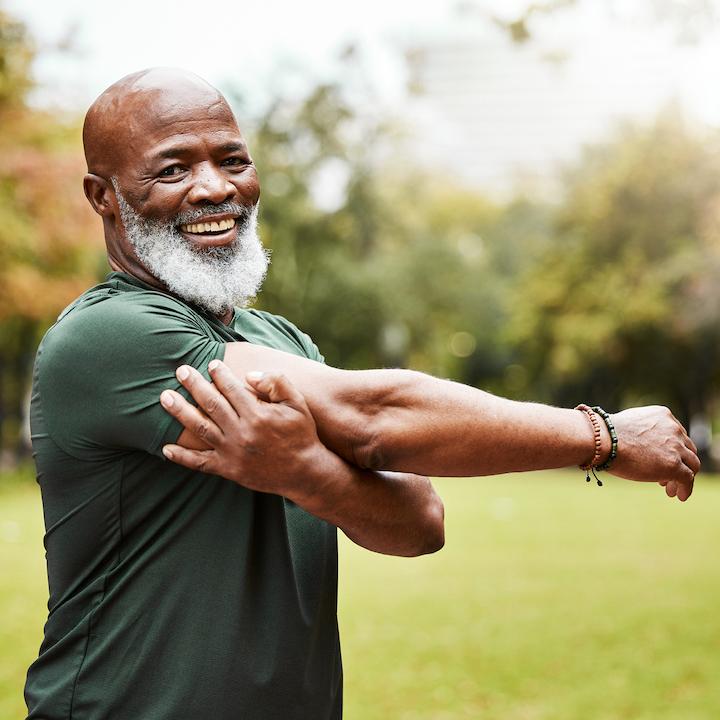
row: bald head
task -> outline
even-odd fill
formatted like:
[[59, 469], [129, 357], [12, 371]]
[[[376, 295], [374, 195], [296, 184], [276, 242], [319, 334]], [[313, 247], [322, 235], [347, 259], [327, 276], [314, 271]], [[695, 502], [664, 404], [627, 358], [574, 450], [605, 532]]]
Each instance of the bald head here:
[[107, 88], [95, 101], [87, 112], [83, 129], [83, 141], [88, 171], [106, 178], [116, 175], [133, 156], [133, 150], [150, 136], [171, 126], [178, 132], [189, 122], [215, 116], [237, 126], [234, 116], [222, 94], [199, 76], [182, 70], [170, 68], [152, 68], [128, 75]]

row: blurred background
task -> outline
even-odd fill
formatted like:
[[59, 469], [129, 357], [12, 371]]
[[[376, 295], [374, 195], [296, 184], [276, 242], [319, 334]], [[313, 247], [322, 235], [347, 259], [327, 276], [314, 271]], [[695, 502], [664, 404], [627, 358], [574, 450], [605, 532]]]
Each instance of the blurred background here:
[[718, 427], [720, 370], [720, 0], [526, 0], [279, 2], [128, 0], [117, 6], [71, 0], [0, 0], [0, 558], [0, 715], [21, 717], [23, 672], [37, 652], [46, 598], [40, 505], [28, 459], [27, 401], [34, 349], [63, 306], [107, 273], [100, 223], [83, 198], [80, 129], [85, 109], [104, 88], [125, 74], [152, 65], [180, 66], [197, 72], [226, 93], [248, 138], [262, 183], [261, 232], [274, 260], [258, 306], [289, 318], [312, 336], [331, 364], [347, 367], [408, 366], [516, 398], [561, 404], [600, 403], [609, 411], [636, 404], [665, 403], [689, 426], [707, 471], [690, 503], [677, 507], [653, 489], [612, 482], [590, 495], [579, 471], [477, 481], [439, 481], [448, 509], [448, 547], [436, 557], [410, 561], [379, 558], [343, 544], [341, 616], [347, 671], [347, 718], [357, 718], [683, 718], [720, 718], [720, 625], [714, 603], [720, 581], [713, 559], [720, 495], [710, 473], [720, 459]]

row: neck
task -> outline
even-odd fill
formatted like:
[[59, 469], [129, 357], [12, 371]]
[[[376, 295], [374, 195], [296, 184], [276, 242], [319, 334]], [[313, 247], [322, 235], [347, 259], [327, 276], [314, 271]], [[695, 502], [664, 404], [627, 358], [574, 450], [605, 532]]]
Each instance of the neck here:
[[169, 293], [170, 292], [165, 285], [151, 274], [140, 264], [136, 261], [130, 262], [126, 260], [120, 259], [111, 254], [108, 254], [108, 262], [112, 270], [118, 272], [122, 272], [132, 276], [153, 287], [155, 287]]

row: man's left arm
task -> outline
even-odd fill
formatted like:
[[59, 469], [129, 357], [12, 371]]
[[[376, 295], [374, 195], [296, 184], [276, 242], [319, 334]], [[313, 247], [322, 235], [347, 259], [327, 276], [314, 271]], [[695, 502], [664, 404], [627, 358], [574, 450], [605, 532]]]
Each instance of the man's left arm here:
[[160, 395], [163, 406], [187, 428], [192, 428], [192, 436], [185, 432], [183, 442], [202, 451], [192, 454], [179, 444], [165, 450], [166, 457], [202, 472], [219, 475], [251, 489], [282, 495], [309, 512], [339, 527], [355, 543], [373, 551], [391, 555], [414, 556], [438, 551], [444, 544], [444, 511], [442, 502], [427, 478], [410, 474], [364, 470], [350, 464], [323, 445], [318, 438], [315, 422], [303, 396], [285, 377], [279, 375], [268, 392], [267, 401], [239, 386], [227, 398], [211, 390], [198, 371], [185, 366], [190, 377], [179, 377], [188, 386], [205, 413], [182, 401], [178, 393], [167, 390]]

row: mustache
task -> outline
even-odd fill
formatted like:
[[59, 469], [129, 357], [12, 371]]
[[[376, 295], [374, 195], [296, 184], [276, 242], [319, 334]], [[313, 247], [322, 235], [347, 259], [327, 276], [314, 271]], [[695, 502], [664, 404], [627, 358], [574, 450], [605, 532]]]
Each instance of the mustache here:
[[197, 222], [203, 218], [221, 214], [232, 214], [236, 215], [238, 224], [243, 225], [249, 221], [255, 206], [248, 206], [238, 203], [230, 201], [226, 201], [218, 204], [212, 204], [193, 210], [191, 210], [178, 214], [174, 220], [175, 226]]

